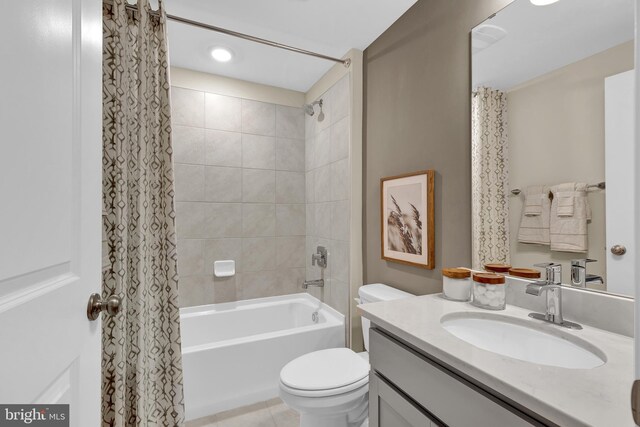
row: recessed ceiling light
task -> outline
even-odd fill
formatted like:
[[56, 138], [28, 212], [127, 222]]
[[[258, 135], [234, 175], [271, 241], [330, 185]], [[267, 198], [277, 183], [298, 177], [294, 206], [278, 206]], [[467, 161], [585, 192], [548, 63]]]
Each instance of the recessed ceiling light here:
[[233, 56], [232, 52], [228, 49], [220, 47], [216, 47], [211, 50], [211, 55], [213, 59], [219, 62], [229, 62], [233, 57]]
[[530, 0], [530, 1], [533, 5], [540, 6], [544, 6], [549, 5], [555, 3], [560, 0]]

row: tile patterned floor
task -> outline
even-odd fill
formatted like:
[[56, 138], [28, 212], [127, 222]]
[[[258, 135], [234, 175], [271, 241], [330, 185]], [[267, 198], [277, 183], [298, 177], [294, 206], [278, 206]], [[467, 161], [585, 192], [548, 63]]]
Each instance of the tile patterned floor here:
[[287, 408], [281, 400], [276, 398], [272, 400], [255, 404], [187, 422], [185, 427], [299, 427], [299, 417], [297, 413]]

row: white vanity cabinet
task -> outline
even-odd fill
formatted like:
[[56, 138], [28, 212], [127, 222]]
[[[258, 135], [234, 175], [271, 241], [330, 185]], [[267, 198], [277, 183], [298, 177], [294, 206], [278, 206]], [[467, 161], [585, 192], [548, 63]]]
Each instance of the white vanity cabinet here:
[[370, 331], [370, 363], [371, 361], [369, 422], [370, 427], [438, 426], [461, 427], [495, 427], [499, 426], [522, 427], [555, 425], [540, 420], [533, 414], [527, 414], [524, 408], [519, 408], [451, 371], [434, 359], [410, 347], [390, 334], [377, 328]]

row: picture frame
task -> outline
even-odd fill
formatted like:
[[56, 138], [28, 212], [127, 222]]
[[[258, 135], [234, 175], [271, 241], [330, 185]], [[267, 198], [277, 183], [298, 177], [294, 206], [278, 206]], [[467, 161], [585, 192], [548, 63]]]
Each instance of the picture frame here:
[[381, 257], [385, 260], [427, 269], [435, 269], [435, 250], [434, 185], [435, 170], [424, 170], [416, 172], [390, 177], [381, 178], [380, 183], [381, 213]]

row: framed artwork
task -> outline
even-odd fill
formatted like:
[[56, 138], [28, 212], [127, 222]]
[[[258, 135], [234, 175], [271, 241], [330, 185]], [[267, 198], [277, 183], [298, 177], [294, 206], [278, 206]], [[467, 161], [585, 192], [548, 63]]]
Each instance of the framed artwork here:
[[434, 238], [434, 170], [426, 170], [398, 176], [381, 178], [381, 242], [382, 258], [386, 260], [428, 269], [435, 269]]

